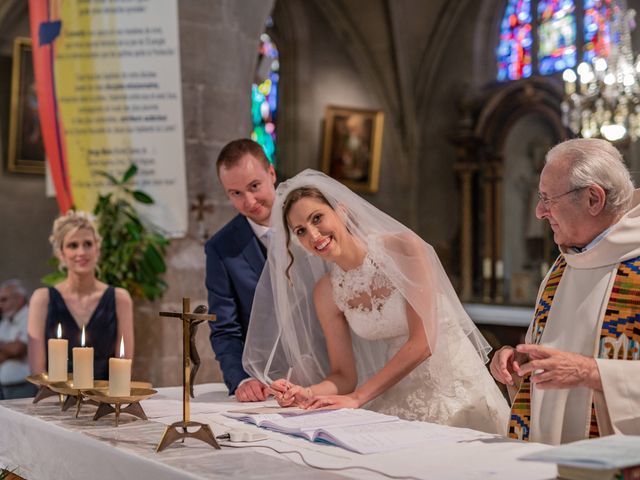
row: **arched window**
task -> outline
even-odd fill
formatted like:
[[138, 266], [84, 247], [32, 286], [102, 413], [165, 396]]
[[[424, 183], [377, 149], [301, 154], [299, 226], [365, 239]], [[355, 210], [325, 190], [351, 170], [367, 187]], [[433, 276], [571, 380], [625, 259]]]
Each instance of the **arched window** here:
[[279, 53], [275, 44], [267, 33], [263, 33], [260, 39], [259, 54], [256, 72], [251, 94], [251, 111], [253, 127], [251, 138], [262, 146], [270, 162], [275, 165], [276, 153], [276, 126], [278, 102], [279, 68]]
[[[611, 38], [610, 27], [614, 9], [614, 0], [585, 0], [576, 2], [572, 0], [508, 0], [500, 29], [500, 40], [496, 51], [498, 68], [497, 80], [502, 81], [526, 78], [534, 74], [546, 75], [561, 72], [568, 68], [574, 68], [581, 59], [589, 62], [596, 56], [607, 57], [612, 43], [620, 40]], [[582, 24], [582, 35], [578, 35], [578, 28]]]

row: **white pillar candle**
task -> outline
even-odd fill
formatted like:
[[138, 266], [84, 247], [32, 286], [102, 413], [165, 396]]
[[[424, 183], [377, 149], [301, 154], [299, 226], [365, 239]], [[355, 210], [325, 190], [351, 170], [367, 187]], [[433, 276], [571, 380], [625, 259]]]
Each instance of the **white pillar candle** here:
[[73, 387], [77, 389], [86, 389], [93, 388], [94, 384], [93, 370], [94, 354], [94, 349], [91, 347], [75, 347], [72, 349], [73, 359]]
[[124, 341], [122, 336], [120, 347], [120, 358], [109, 358], [109, 383], [108, 394], [112, 397], [123, 397], [130, 396], [131, 376], [131, 367], [132, 363], [131, 359], [124, 358]]
[[58, 382], [67, 380], [68, 348], [68, 339], [62, 339], [61, 324], [58, 324], [57, 333], [57, 338], [48, 340], [48, 380]]
[[504, 264], [502, 260], [497, 260], [495, 266], [495, 277], [500, 280], [504, 278]]
[[491, 259], [489, 258], [484, 258], [483, 260], [482, 269], [483, 279], [490, 279], [491, 277]]
[[83, 325], [81, 340], [81, 347], [74, 347], [72, 351], [73, 361], [73, 387], [77, 389], [89, 389], [94, 387], [94, 348], [85, 346], [85, 329]]

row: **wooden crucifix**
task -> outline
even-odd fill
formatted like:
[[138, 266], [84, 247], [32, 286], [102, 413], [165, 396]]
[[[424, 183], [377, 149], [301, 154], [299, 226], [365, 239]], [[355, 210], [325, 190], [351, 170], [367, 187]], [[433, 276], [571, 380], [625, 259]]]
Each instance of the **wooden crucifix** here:
[[[215, 321], [216, 315], [206, 314], [207, 307], [200, 305], [190, 314], [190, 298], [183, 298], [183, 307], [182, 312], [160, 312], [159, 316], [178, 318], [182, 320], [183, 336], [183, 419], [166, 427], [163, 436], [155, 451], [159, 452], [178, 440], [183, 440], [188, 437], [197, 439], [209, 444], [216, 449], [220, 448], [209, 425], [190, 421], [190, 399], [193, 395], [193, 383], [200, 364], [200, 359], [195, 344], [195, 336], [198, 325], [204, 321]], [[200, 427], [192, 433], [188, 431], [188, 427]]]

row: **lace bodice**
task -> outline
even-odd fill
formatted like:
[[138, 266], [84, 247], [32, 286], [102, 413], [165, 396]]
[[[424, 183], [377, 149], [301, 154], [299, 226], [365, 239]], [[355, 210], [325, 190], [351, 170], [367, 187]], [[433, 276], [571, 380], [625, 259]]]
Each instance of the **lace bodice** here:
[[[476, 352], [458, 324], [446, 318], [439, 318], [437, 341], [432, 355], [408, 374], [397, 384], [368, 404], [367, 408], [408, 419], [422, 420], [450, 425], [470, 427], [485, 431], [503, 433], [506, 429], [509, 408]], [[408, 338], [407, 302], [377, 262], [376, 250], [368, 253], [359, 267], [346, 271], [334, 264], [331, 271], [331, 279], [333, 299], [338, 308], [342, 311], [353, 332], [361, 338], [382, 341], [387, 347], [387, 361], [395, 355]]]
[[344, 314], [351, 328], [358, 336], [370, 340], [386, 339], [401, 336], [406, 336], [408, 332], [405, 302], [403, 297], [381, 270], [368, 253], [360, 266], [352, 270], [344, 271], [338, 266], [334, 264], [331, 274], [332, 289], [334, 302]]

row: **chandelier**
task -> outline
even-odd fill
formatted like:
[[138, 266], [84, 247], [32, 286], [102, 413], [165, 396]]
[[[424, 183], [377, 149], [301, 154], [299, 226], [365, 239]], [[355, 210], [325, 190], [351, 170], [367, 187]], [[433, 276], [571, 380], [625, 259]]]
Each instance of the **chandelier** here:
[[612, 3], [612, 16], [609, 23], [610, 33], [610, 51], [597, 51], [592, 61], [580, 63], [576, 70], [568, 69], [562, 73], [565, 87], [565, 97], [562, 103], [563, 123], [575, 133], [585, 138], [602, 137], [610, 141], [617, 141], [628, 137], [634, 142], [640, 135], [640, 56], [634, 61], [631, 43], [631, 32], [635, 27], [635, 10], [626, 8], [626, 0], [617, 0]]

